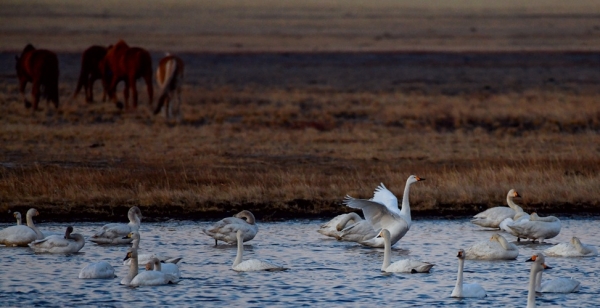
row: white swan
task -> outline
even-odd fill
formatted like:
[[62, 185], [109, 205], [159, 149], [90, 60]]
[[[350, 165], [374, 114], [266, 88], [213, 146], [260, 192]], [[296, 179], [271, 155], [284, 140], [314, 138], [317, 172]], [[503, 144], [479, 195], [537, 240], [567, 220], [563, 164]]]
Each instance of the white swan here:
[[584, 257], [597, 256], [598, 252], [596, 248], [592, 246], [584, 244], [576, 237], [572, 237], [570, 243], [561, 243], [547, 249], [543, 251], [546, 255], [554, 257]]
[[229, 244], [233, 244], [237, 242], [236, 233], [238, 230], [242, 231], [242, 237], [244, 242], [252, 240], [256, 235], [258, 231], [254, 215], [250, 211], [244, 210], [231, 217], [225, 218], [219, 221], [209, 228], [201, 230], [207, 235], [215, 239], [215, 246], [217, 245], [219, 240]]
[[40, 238], [38, 233], [39, 231], [35, 226], [33, 222], [33, 216], [39, 215], [39, 212], [33, 208], [29, 209], [26, 215], [27, 226], [23, 225], [17, 225], [8, 227], [0, 231], [0, 244], [7, 246], [16, 246], [27, 247], [29, 243], [30, 243]]
[[463, 283], [463, 273], [465, 256], [465, 252], [463, 249], [459, 249], [457, 256], [459, 261], [457, 279], [455, 287], [451, 293], [451, 297], [460, 297], [458, 298], [469, 297], [482, 298], [486, 296], [486, 292], [482, 286], [476, 283]]
[[[135, 248], [138, 252], [138, 265], [145, 264], [152, 261], [155, 258], [159, 260], [160, 262], [177, 264], [182, 258], [180, 257], [176, 258], [167, 256], [160, 255], [153, 253], [146, 253], [140, 254], [139, 251], [140, 235], [138, 231], [133, 231], [128, 234], [125, 238], [132, 238], [132, 248]], [[128, 259], [123, 261], [123, 265], [130, 265], [132, 259]]]
[[108, 262], [104, 261], [99, 262], [91, 263], [86, 266], [80, 270], [78, 278], [82, 279], [111, 279], [116, 277], [114, 269]]
[[553, 216], [539, 217], [536, 213], [532, 213], [529, 218], [529, 220], [521, 220], [516, 222], [510, 223], [505, 226], [516, 233], [518, 238], [523, 238], [532, 239], [533, 241], [538, 240], [541, 244], [546, 239], [552, 238], [558, 235], [561, 229], [561, 223], [559, 219]]
[[475, 215], [471, 222], [471, 223], [487, 228], [499, 228], [500, 223], [506, 219], [511, 217], [511, 219], [515, 216], [516, 212], [514, 208], [515, 204], [512, 199], [520, 196], [516, 190], [512, 189], [508, 193], [506, 199], [509, 207], [502, 206], [490, 208], [482, 212]]
[[130, 265], [128, 274], [121, 280], [121, 284], [135, 287], [138, 286], [153, 286], [177, 283], [179, 280], [172, 275], [164, 273], [160, 271], [144, 271], [140, 273], [138, 271], [138, 260], [137, 249], [133, 248], [129, 248], [126, 256], [124, 260], [133, 259]]
[[146, 270], [151, 270], [160, 271], [166, 274], [170, 274], [178, 279], [181, 277], [179, 268], [176, 264], [170, 263], [163, 263], [157, 258], [153, 258], [147, 262], [145, 266]]
[[100, 244], [127, 244], [131, 243], [132, 239], [128, 238], [124, 239], [126, 235], [133, 231], [138, 231], [140, 226], [141, 222], [142, 215], [140, 209], [136, 206], [134, 206], [129, 209], [128, 214], [129, 224], [119, 223], [112, 223], [104, 225], [101, 230], [92, 236], [89, 240], [95, 243]]
[[[574, 279], [570, 278], [558, 278], [542, 282], [542, 271], [537, 271], [535, 278], [535, 291], [542, 293], [570, 293], [579, 291], [580, 286], [580, 282]], [[530, 262], [540, 262], [544, 269], [552, 269], [545, 264], [545, 256], [541, 253], [536, 253], [529, 259], [525, 261]]]
[[348, 225], [352, 225], [359, 222], [364, 220], [357, 214], [351, 211], [351, 213], [341, 214], [335, 217], [328, 222], [320, 226], [320, 228], [316, 231], [322, 234], [330, 237], [339, 238], [340, 236], [340, 231], [344, 229]]
[[489, 241], [478, 242], [465, 250], [466, 255], [466, 259], [489, 260], [513, 260], [517, 258], [519, 254], [518, 247], [514, 244], [507, 241], [504, 237], [499, 234], [494, 234]]
[[390, 241], [392, 246], [399, 241], [408, 231], [412, 223], [409, 200], [410, 186], [414, 183], [426, 180], [414, 175], [408, 177], [405, 187], [401, 210], [397, 210], [397, 199], [382, 183], [376, 190], [373, 198], [369, 200], [357, 199], [347, 196], [344, 201], [345, 205], [349, 207], [362, 210], [366, 220], [370, 224], [370, 228], [363, 226], [359, 229], [357, 223], [341, 231], [340, 236], [342, 240], [349, 241], [354, 241], [366, 246], [377, 247], [384, 247], [384, 242], [383, 238], [377, 238], [380, 229], [387, 229], [390, 233]]
[[32, 250], [37, 253], [75, 253], [82, 249], [85, 244], [85, 238], [80, 234], [73, 233], [73, 226], [68, 226], [64, 236], [56, 235], [52, 235], [45, 238], [41, 240], [37, 240], [29, 244]]
[[384, 260], [382, 266], [381, 271], [386, 272], [418, 273], [428, 273], [434, 264], [429, 263], [411, 259], [407, 259], [401, 260], [391, 263], [390, 259], [391, 251], [390, 234], [387, 229], [383, 229], [378, 236], [383, 237], [385, 242], [384, 255]]
[[235, 271], [278, 271], [287, 270], [287, 268], [264, 261], [256, 259], [252, 259], [248, 260], [242, 262], [243, 255], [243, 251], [242, 230], [238, 230], [236, 233], [237, 241], [237, 254], [231, 269]]
[[529, 280], [528, 293], [527, 308], [535, 308], [536, 306], [535, 300], [536, 292], [536, 281], [537, 277], [544, 269], [545, 264], [544, 263], [544, 258], [539, 258], [536, 254], [529, 259], [525, 262], [534, 262], [531, 267]]

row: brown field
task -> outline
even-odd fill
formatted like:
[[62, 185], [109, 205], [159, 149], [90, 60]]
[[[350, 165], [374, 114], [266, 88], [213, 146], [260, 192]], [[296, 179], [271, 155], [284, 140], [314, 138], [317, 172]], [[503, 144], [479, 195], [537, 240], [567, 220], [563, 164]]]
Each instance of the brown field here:
[[[340, 203], [346, 194], [367, 199], [381, 181], [400, 198], [407, 177], [414, 173], [428, 180], [412, 186], [411, 205], [415, 216], [471, 214], [490, 206], [503, 204], [509, 188], [515, 188], [524, 196], [519, 202], [527, 210], [543, 213], [598, 213], [600, 196], [600, 58], [592, 51], [600, 49], [600, 22], [585, 10], [595, 2], [580, 1], [562, 11], [561, 2], [549, 1], [545, 11], [535, 7], [520, 7], [526, 13], [516, 14], [514, 8], [469, 7], [469, 1], [457, 1], [457, 9], [449, 12], [442, 8], [412, 7], [400, 0], [362, 9], [353, 2], [341, 8], [325, 0], [328, 10], [310, 1], [293, 7], [263, 10], [272, 2], [245, 3], [244, 11], [233, 1], [218, 2], [226, 7], [200, 1], [179, 1], [173, 4], [184, 16], [180, 20], [167, 13], [162, 18], [173, 21], [161, 36], [147, 35], [167, 2], [153, 1], [144, 9], [120, 16], [107, 1], [104, 8], [74, 8], [77, 2], [42, 1], [55, 9], [25, 11], [30, 6], [8, 1], [14, 15], [2, 10], [0, 67], [0, 213], [36, 206], [42, 213], [40, 219], [106, 219], [115, 215], [124, 218], [128, 206], [139, 205], [145, 217], [153, 219], [221, 217], [243, 209], [252, 210], [260, 220], [300, 217], [326, 217], [349, 210]], [[79, 52], [90, 44], [115, 42], [114, 29], [124, 29], [129, 43], [151, 49], [155, 66], [163, 50], [179, 51], [187, 64], [183, 123], [177, 125], [151, 115], [143, 87], [139, 84], [141, 104], [136, 112], [121, 113], [111, 103], [99, 101], [100, 88], [96, 88], [96, 103], [86, 105], [81, 94], [77, 100], [69, 101], [79, 69]], [[27, 43], [59, 51], [61, 67], [61, 105], [58, 111], [42, 103], [43, 110], [32, 115], [20, 101], [14, 69], [14, 53]], [[428, 31], [423, 19], [432, 18], [448, 35]], [[546, 25], [543, 33], [532, 33], [527, 20]], [[69, 29], [78, 18], [90, 24], [82, 30]], [[39, 23], [16, 22], [17, 18], [47, 17]], [[403, 3], [407, 9], [393, 13], [385, 6]], [[343, 17], [353, 13], [360, 23], [342, 23]], [[508, 19], [522, 23], [501, 29], [502, 20]], [[178, 29], [184, 21], [195, 20], [194, 27]], [[221, 16], [215, 24], [207, 22], [213, 14]], [[130, 14], [140, 17], [135, 24], [129, 24]], [[406, 28], [398, 24], [399, 20], [415, 26]], [[189, 6], [202, 13], [193, 17]], [[461, 29], [442, 27], [450, 23]], [[0, 215], [5, 222], [13, 215]], [[488, 25], [484, 19], [496, 16]]]

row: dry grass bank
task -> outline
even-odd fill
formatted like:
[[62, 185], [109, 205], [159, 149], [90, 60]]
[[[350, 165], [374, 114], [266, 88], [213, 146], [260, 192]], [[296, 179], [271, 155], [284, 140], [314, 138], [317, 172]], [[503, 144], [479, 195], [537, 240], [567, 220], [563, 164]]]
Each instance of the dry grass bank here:
[[[167, 124], [162, 117], [153, 117], [147, 109], [144, 95], [137, 113], [121, 114], [109, 103], [84, 104], [82, 100], [64, 105], [57, 111], [50, 109], [30, 115], [19, 100], [16, 85], [3, 83], [0, 87], [0, 140], [3, 145], [0, 151], [0, 211], [36, 206], [55, 216], [65, 213], [89, 213], [91, 219], [126, 211], [126, 207], [136, 203], [148, 217], [209, 217], [246, 208], [256, 211], [261, 218], [329, 215], [346, 211], [340, 202], [346, 194], [367, 199], [380, 181], [400, 197], [409, 174], [416, 174], [428, 180], [413, 186], [411, 196], [412, 210], [422, 214], [466, 214], [491, 206], [503, 204], [508, 190], [515, 187], [524, 197], [520, 202], [527, 211], [538, 210], [543, 214], [561, 212], [598, 212], [600, 196], [600, 139], [597, 132], [600, 127], [600, 107], [597, 94], [576, 94], [530, 90], [523, 93], [490, 94], [481, 92], [458, 95], [355, 92], [330, 91], [321, 89], [244, 89], [185, 87], [184, 122], [180, 125]], [[61, 85], [64, 102], [71, 85]]]

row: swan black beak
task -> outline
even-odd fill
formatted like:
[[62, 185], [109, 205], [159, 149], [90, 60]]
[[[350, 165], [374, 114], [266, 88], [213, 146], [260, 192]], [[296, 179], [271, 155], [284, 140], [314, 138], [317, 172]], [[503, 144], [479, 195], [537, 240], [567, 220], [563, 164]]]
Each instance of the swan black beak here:
[[553, 268], [549, 266], [544, 263], [543, 266], [544, 270], [548, 269], [552, 269]]
[[536, 261], [532, 258], [530, 258], [525, 261], [526, 262], [532, 262]]

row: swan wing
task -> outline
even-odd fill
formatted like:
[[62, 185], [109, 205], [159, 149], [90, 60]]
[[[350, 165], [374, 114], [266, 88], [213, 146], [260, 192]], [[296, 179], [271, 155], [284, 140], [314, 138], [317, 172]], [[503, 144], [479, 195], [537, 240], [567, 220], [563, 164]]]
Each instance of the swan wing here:
[[209, 228], [201, 230], [206, 234], [218, 240], [224, 241], [230, 244], [237, 242], [236, 235], [237, 230], [241, 230], [244, 243], [254, 238], [258, 231], [257, 225], [248, 223], [242, 219], [234, 217], [228, 217], [219, 221]]
[[491, 228], [499, 228], [500, 223], [504, 220], [508, 218], [512, 218], [515, 214], [514, 210], [508, 207], [493, 207], [475, 215], [471, 222], [482, 227]]
[[384, 205], [380, 203], [368, 200], [360, 199], [356, 199], [349, 196], [346, 196], [344, 203], [349, 207], [362, 210], [366, 220], [372, 225], [374, 229], [382, 229], [395, 224], [397, 219], [402, 219], [401, 216], [392, 212]]
[[287, 268], [264, 261], [256, 259], [252, 259], [241, 262], [237, 265], [233, 267], [233, 270], [238, 271], [280, 271], [286, 270]]
[[379, 183], [381, 184], [375, 189], [373, 198], [369, 199], [371, 201], [382, 204], [391, 212], [398, 214], [400, 214], [400, 210], [398, 207], [398, 200], [396, 196], [390, 191], [385, 187], [383, 183]]
[[493, 241], [483, 241], [475, 244], [471, 246], [465, 250], [465, 258], [472, 260], [515, 260], [518, 256], [518, 250], [514, 244], [511, 244], [510, 249], [505, 249], [499, 242]]
[[78, 277], [81, 279], [110, 279], [116, 277], [114, 273], [114, 269], [108, 262], [103, 261], [89, 264], [81, 270]]
[[132, 239], [131, 238], [123, 239], [123, 237], [127, 236], [130, 232], [139, 230], [139, 226], [132, 226], [131, 224], [119, 223], [112, 223], [103, 226], [101, 230], [92, 236], [89, 240], [93, 242], [106, 244], [110, 243], [117, 244], [122, 244], [131, 243]]
[[463, 293], [461, 297], [480, 298], [486, 297], [486, 292], [484, 288], [479, 284], [475, 283], [463, 283]]
[[138, 275], [134, 277], [130, 283], [131, 286], [155, 286], [169, 284], [178, 282], [178, 279], [172, 275], [157, 271], [142, 271]]
[[345, 228], [341, 231], [340, 231], [338, 239], [345, 241], [360, 242], [367, 241], [374, 238], [379, 234], [379, 230], [375, 230], [371, 224], [367, 221], [363, 220]]
[[3, 244], [7, 246], [22, 246], [27, 247], [29, 243], [37, 240], [37, 234], [34, 230], [30, 228], [25, 225], [14, 225], [6, 228], [0, 231], [0, 244]]
[[400, 260], [393, 263], [388, 266], [385, 270], [387, 272], [392, 272], [413, 273], [426, 273], [430, 271], [434, 264], [429, 263], [411, 259], [403, 259], [405, 260]]
[[539, 291], [543, 293], [570, 293], [579, 291], [580, 286], [580, 282], [574, 279], [570, 278], [555, 278], [557, 279], [548, 280], [541, 283], [541, 287]]

